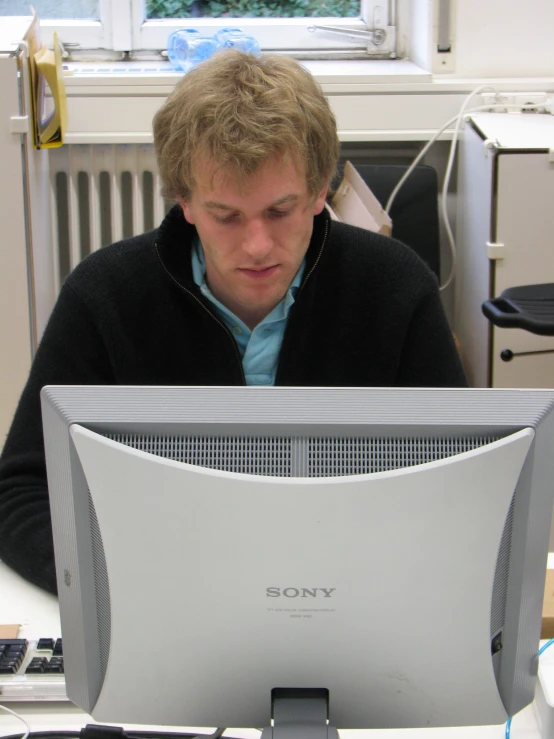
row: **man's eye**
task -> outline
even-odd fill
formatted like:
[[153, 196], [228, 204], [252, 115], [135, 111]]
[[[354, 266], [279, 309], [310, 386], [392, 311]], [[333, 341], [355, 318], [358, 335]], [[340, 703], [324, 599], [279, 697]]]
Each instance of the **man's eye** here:
[[270, 210], [269, 213], [270, 217], [275, 218], [281, 218], [287, 216], [292, 211], [288, 210]]
[[238, 216], [235, 214], [231, 214], [227, 216], [217, 216], [215, 215], [213, 216], [216, 222], [223, 224], [231, 223], [232, 222], [237, 219]]

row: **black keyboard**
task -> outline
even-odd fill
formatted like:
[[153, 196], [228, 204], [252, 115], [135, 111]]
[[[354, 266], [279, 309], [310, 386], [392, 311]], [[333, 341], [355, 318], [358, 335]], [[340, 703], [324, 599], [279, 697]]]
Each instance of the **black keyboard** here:
[[17, 639], [0, 639], [0, 700], [66, 700], [62, 638], [42, 638], [37, 640]]

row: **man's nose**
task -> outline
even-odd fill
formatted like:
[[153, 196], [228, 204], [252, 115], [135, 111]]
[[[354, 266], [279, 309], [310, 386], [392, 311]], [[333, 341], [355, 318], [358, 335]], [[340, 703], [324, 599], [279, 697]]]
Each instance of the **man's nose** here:
[[273, 240], [268, 225], [259, 219], [257, 219], [248, 223], [245, 229], [243, 243], [243, 250], [252, 258], [261, 263], [266, 256], [270, 253], [273, 247]]

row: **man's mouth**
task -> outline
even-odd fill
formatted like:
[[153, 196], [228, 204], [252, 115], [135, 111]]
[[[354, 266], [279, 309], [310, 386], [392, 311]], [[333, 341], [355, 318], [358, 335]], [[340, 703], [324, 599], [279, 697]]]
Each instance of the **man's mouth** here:
[[254, 279], [261, 279], [269, 277], [273, 275], [278, 268], [278, 265], [273, 265], [263, 268], [239, 268], [239, 271], [243, 274]]

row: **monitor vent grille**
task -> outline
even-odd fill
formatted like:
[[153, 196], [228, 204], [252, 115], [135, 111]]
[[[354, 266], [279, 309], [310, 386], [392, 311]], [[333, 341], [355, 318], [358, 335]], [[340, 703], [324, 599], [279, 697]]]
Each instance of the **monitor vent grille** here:
[[[515, 495], [511, 503], [506, 520], [500, 544], [495, 573], [491, 607], [491, 640], [503, 631], [506, 609], [511, 546], [514, 513]], [[499, 682], [503, 650], [501, 649], [493, 655], [493, 666], [497, 682]]]
[[92, 555], [94, 575], [94, 582], [96, 595], [99, 653], [102, 684], [104, 680], [107, 668], [111, 638], [111, 607], [109, 582], [103, 544], [97, 517], [90, 491], [88, 491], [90, 526], [92, 546]]
[[334, 437], [182, 436], [109, 433], [106, 437], [118, 442], [151, 454], [194, 465], [231, 472], [257, 475], [291, 477], [322, 477], [366, 474], [404, 468], [450, 457], [483, 446], [496, 440], [492, 437], [417, 438], [409, 437], [400, 438]]

